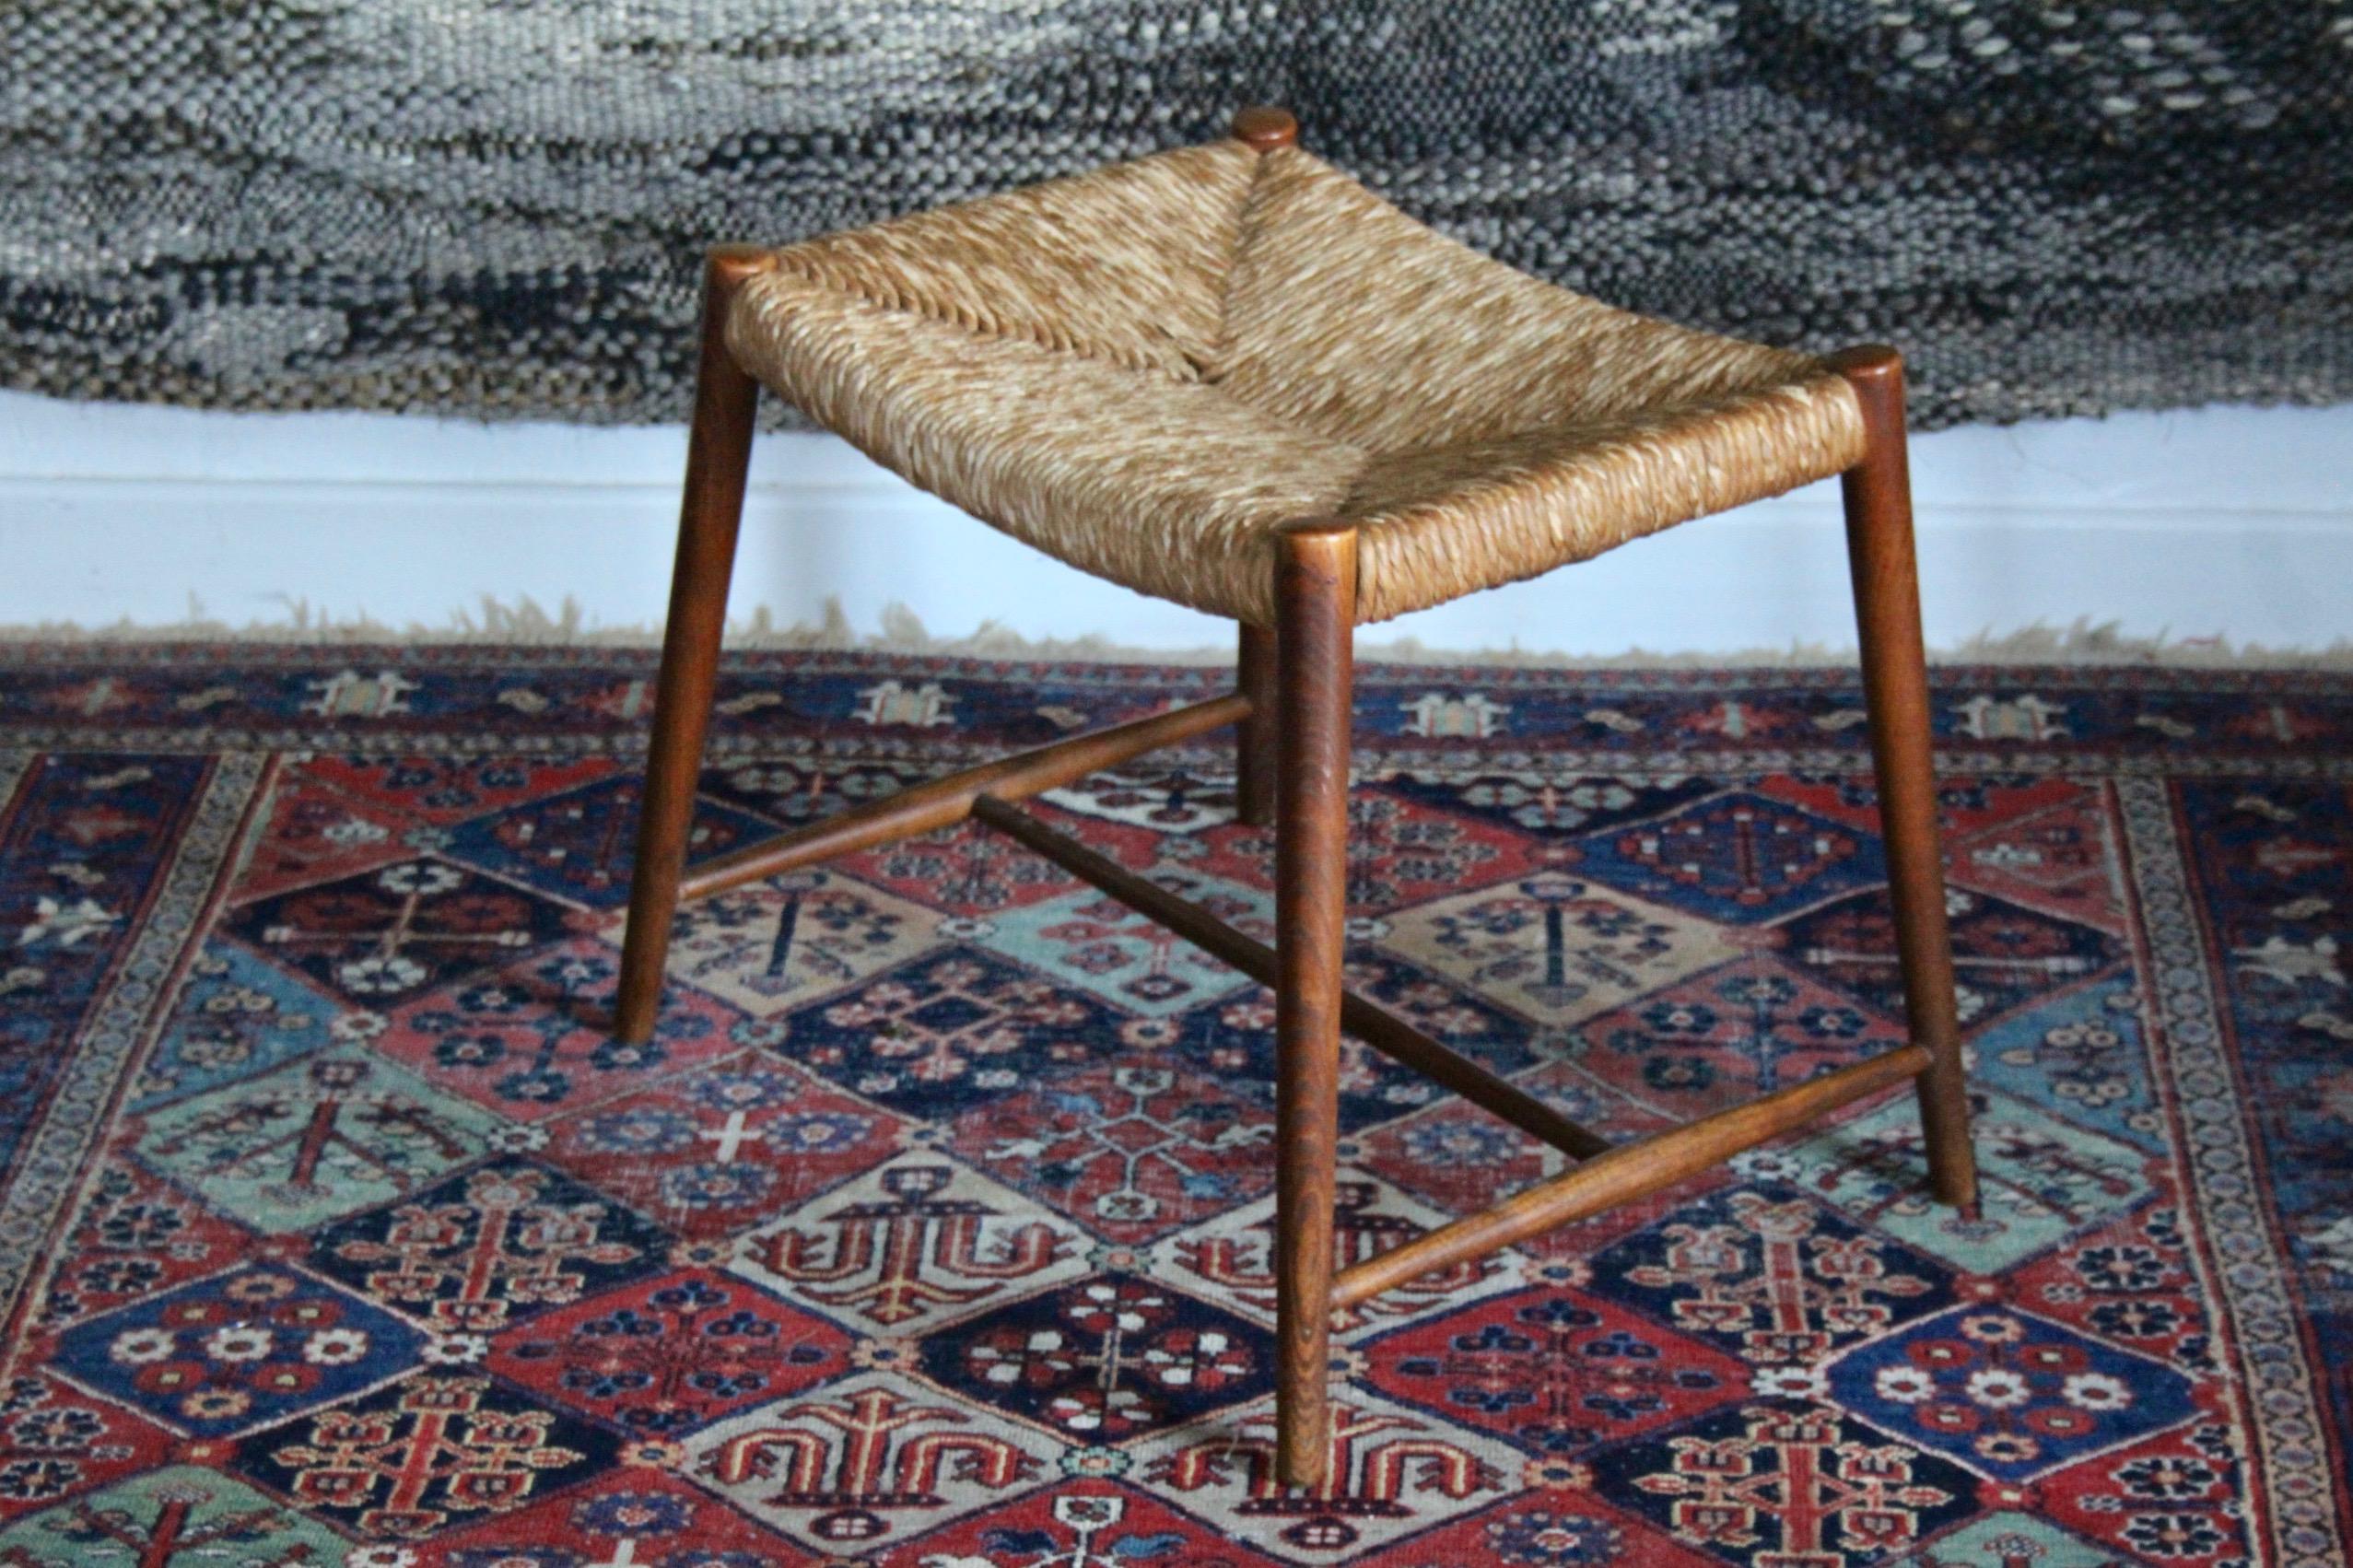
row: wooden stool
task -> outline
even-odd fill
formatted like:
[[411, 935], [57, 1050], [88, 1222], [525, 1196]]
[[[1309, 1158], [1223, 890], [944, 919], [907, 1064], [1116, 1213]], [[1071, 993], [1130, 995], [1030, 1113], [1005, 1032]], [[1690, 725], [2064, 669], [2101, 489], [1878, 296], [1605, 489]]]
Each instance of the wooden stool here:
[[[1891, 1083], [1916, 1081], [1935, 1195], [1970, 1206], [1975, 1187], [1938, 842], [1907, 475], [1902, 362], [1892, 348], [1859, 347], [1820, 360], [1629, 315], [1516, 273], [1426, 229], [1298, 146], [1291, 115], [1259, 108], [1236, 117], [1232, 138], [777, 250], [723, 248], [707, 267], [699, 384], [619, 993], [617, 1033], [638, 1042], [651, 1032], [676, 903], [974, 817], [1007, 834], [1277, 992], [1278, 1469], [1288, 1484], [1323, 1482], [1330, 1312], [1661, 1188]], [[1911, 1043], [1670, 1131], [1616, 1147], [1341, 987], [1353, 627], [1592, 556], [1629, 539], [1840, 474]], [[923, 784], [684, 871], [759, 386], [764, 383], [913, 482], [1078, 568], [1241, 623], [1237, 691]], [[1338, 1047], [1342, 1029], [1572, 1156], [1577, 1164], [1499, 1204], [1334, 1273]], [[1277, 945], [1271, 950], [1048, 826], [1013, 803], [1147, 751], [1227, 725], [1238, 725], [1240, 815], [1277, 825]]]

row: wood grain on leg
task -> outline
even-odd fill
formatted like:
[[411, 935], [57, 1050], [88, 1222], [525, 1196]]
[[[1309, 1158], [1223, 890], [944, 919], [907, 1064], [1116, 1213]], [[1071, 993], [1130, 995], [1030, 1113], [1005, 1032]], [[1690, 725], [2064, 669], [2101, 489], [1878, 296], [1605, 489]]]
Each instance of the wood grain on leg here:
[[1277, 814], [1275, 784], [1279, 765], [1277, 735], [1277, 657], [1275, 631], [1244, 623], [1239, 626], [1236, 685], [1239, 693], [1249, 699], [1253, 708], [1237, 731], [1236, 820], [1248, 826], [1271, 826]]
[[1325, 1480], [1329, 1445], [1329, 1358], [1344, 929], [1356, 539], [1352, 529], [1334, 524], [1290, 529], [1278, 541], [1277, 584], [1280, 680], [1277, 882], [1277, 1106], [1278, 1476], [1289, 1486], [1318, 1487]]
[[1976, 1204], [1977, 1189], [1949, 930], [1931, 749], [1931, 708], [1926, 672], [1908, 474], [1902, 360], [1892, 347], [1868, 346], [1845, 351], [1831, 362], [1857, 392], [1869, 438], [1867, 456], [1842, 479], [1874, 761], [1911, 1040], [1931, 1053], [1918, 1087], [1933, 1190], [1942, 1201], [1967, 1209]]
[[770, 252], [748, 248], [726, 248], [713, 252], [706, 266], [698, 376], [685, 479], [681, 519], [633, 874], [615, 1025], [618, 1039], [636, 1044], [650, 1036], [660, 1004], [663, 967], [688, 845], [696, 787], [714, 685], [758, 395], [758, 384], [735, 363], [724, 342], [732, 298], [743, 281], [775, 264]]

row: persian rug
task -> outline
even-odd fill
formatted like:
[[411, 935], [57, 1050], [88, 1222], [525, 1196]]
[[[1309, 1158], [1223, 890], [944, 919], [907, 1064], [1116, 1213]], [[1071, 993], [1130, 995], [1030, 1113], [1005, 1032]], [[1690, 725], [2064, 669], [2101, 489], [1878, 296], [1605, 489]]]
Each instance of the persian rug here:
[[[0, 1284], [12, 1304], [0, 1376], [0, 1564], [385, 1568], [1093, 1568], [2098, 1565], [2343, 1564], [2353, 1393], [2353, 1010], [2344, 965], [2353, 849], [2353, 677], [2281, 673], [1957, 667], [1937, 677], [1944, 812], [1986, 1204], [1973, 1219], [1926, 1203], [1912, 1104], [1898, 1095], [1623, 1211], [1382, 1298], [1340, 1324], [1330, 1486], [1294, 1494], [1270, 1483], [1269, 998], [1009, 843], [966, 826], [711, 901], [684, 919], [658, 1037], [631, 1048], [605, 1036], [653, 661], [626, 651], [80, 646], [0, 649]], [[1584, 1120], [1628, 1139], [1887, 1047], [1902, 1016], [1855, 682], [1837, 672], [1373, 669], [1362, 679], [1351, 884], [1353, 984]], [[1216, 671], [800, 652], [730, 660], [695, 844], [709, 856], [966, 761], [1209, 695]], [[1345, 1054], [1340, 1253], [1362, 1258], [1557, 1167], [1548, 1152], [1352, 1045]], [[1232, 750], [1215, 737], [1053, 794], [1038, 809], [1119, 861], [1267, 931], [1270, 837], [1231, 820]]]
[[1913, 356], [1914, 415], [1932, 424], [2221, 401], [2340, 401], [2353, 381], [2353, 14], [2304, 0], [2186, 0], [2165, 7], [2060, 6], [2035, 0], [1482, 0], [1482, 4], [1197, 6], [1153, 0], [781, 6], [760, 0], [617, 6], [600, 0], [209, 0], [72, 6], [15, 1], [0, 17], [0, 384], [58, 394], [242, 408], [352, 407], [578, 420], [663, 421], [685, 411], [697, 252], [717, 240], [779, 242], [1216, 135], [1240, 104], [1281, 101], [1301, 113], [1308, 144], [1424, 221], [1551, 281], [1692, 325], [1819, 351], [1880, 337]]

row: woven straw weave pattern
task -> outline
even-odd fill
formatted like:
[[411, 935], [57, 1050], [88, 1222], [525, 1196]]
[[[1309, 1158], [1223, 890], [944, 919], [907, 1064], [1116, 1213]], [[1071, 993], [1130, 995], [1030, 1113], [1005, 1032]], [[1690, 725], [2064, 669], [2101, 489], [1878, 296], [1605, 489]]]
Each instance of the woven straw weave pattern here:
[[1270, 623], [1270, 533], [1288, 521], [1335, 516], [1359, 524], [1358, 618], [1377, 621], [1587, 557], [1647, 532], [1841, 471], [1861, 457], [1863, 432], [1853, 393], [1816, 360], [1623, 312], [1518, 274], [1417, 224], [1322, 160], [1292, 147], [1261, 154], [1230, 141], [1173, 152], [785, 249], [738, 294], [728, 341], [738, 360], [817, 421], [915, 482], [1080, 568], [1205, 611]]

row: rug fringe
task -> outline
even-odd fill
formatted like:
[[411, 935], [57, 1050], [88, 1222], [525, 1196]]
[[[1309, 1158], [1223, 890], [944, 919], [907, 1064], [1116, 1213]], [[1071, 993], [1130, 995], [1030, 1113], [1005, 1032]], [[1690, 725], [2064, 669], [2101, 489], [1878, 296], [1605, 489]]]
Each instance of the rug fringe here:
[[[486, 595], [472, 611], [456, 611], [445, 626], [390, 625], [364, 614], [345, 619], [290, 600], [285, 619], [234, 626], [211, 615], [192, 597], [188, 617], [170, 624], [119, 622], [96, 627], [64, 621], [0, 626], [0, 642], [100, 645], [208, 642], [334, 646], [488, 646], [640, 648], [659, 646], [661, 629], [648, 625], [590, 626], [578, 603], [567, 598], [553, 614], [527, 595], [508, 603]], [[837, 600], [827, 600], [820, 621], [780, 625], [764, 609], [728, 624], [731, 649], [890, 652], [1043, 661], [1088, 661], [1190, 665], [1231, 662], [1230, 645], [1176, 649], [1139, 647], [1095, 634], [1075, 638], [1031, 638], [990, 619], [962, 638], [935, 636], [902, 603], [884, 607], [880, 633], [859, 633]], [[2115, 625], [2081, 618], [2066, 626], [2036, 625], [2005, 633], [1985, 632], [1929, 651], [1939, 663], [2114, 665], [2217, 668], [2353, 669], [2353, 642], [2341, 639], [2323, 649], [2275, 648], [2210, 637], [2127, 636]], [[1415, 665], [1547, 668], [1827, 667], [1852, 663], [1855, 649], [1818, 643], [1700, 652], [1633, 649], [1614, 655], [1575, 654], [1516, 648], [1469, 650], [1428, 646], [1410, 637], [1359, 644], [1361, 659]]]

